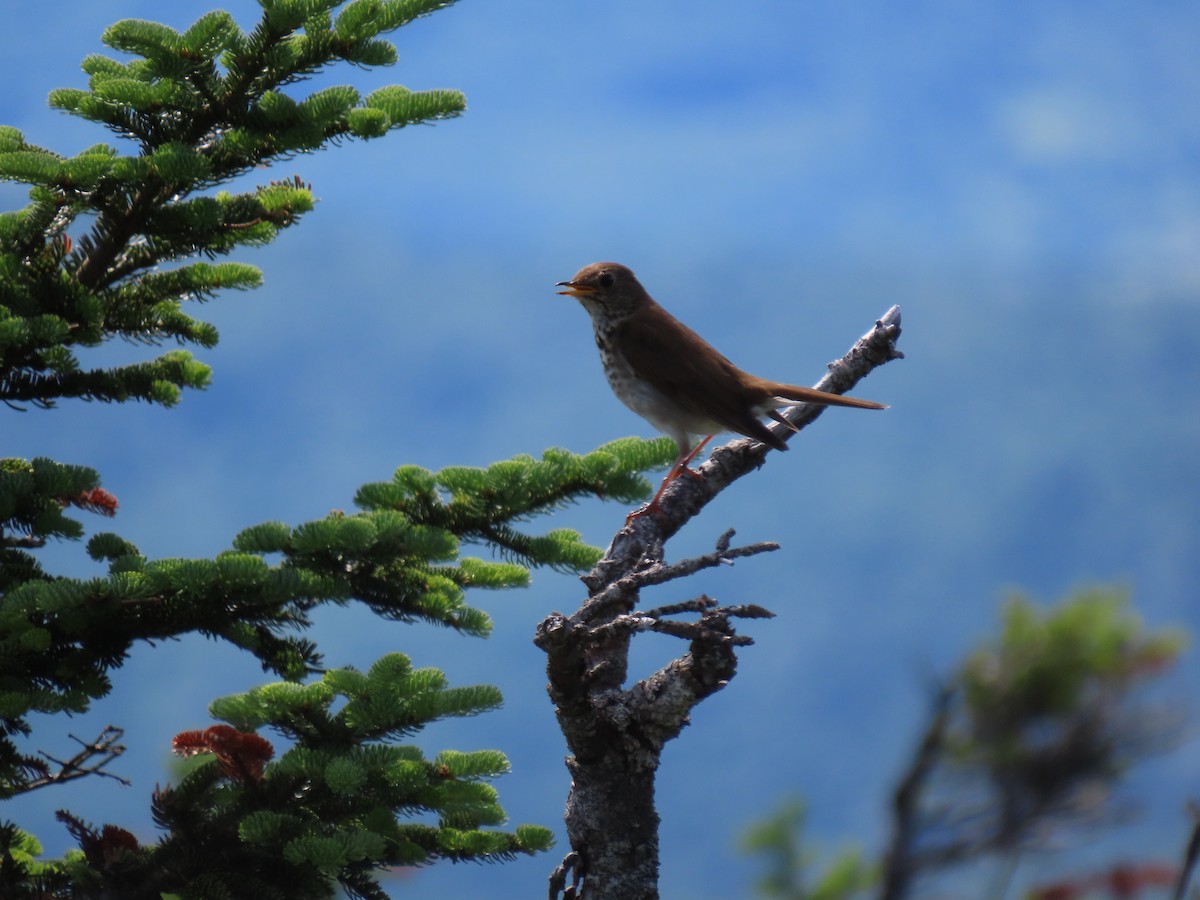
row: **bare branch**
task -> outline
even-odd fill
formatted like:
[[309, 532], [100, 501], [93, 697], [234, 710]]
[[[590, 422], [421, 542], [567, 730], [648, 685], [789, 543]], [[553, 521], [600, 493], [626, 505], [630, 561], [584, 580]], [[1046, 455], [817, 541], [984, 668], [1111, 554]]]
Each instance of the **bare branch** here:
[[[564, 900], [576, 900], [581, 894], [582, 880], [584, 875], [578, 854], [570, 851], [564, 858], [561, 864], [555, 869], [550, 878], [549, 895], [549, 900], [554, 900], [561, 895]], [[566, 884], [568, 875], [573, 872], [570, 885]]]
[[44, 537], [38, 536], [22, 536], [20, 537], [7, 537], [0, 539], [0, 546], [15, 548], [30, 549], [40, 548], [45, 546], [46, 541]]
[[730, 550], [729, 545], [735, 530], [729, 529], [718, 540], [716, 550], [712, 553], [668, 565], [661, 558], [661, 544], [656, 547], [654, 557], [648, 555], [641, 566], [595, 594], [583, 604], [573, 618], [585, 623], [593, 621], [609, 612], [609, 606], [629, 604], [642, 587], [662, 584], [675, 579], [685, 577], [701, 570], [725, 564], [732, 565], [733, 560], [779, 549], [779, 545], [774, 542], [762, 542]]
[[50, 785], [63, 783], [90, 775], [95, 775], [111, 778], [126, 786], [132, 785], [129, 780], [103, 768], [125, 752], [125, 746], [118, 743], [123, 736], [123, 729], [109, 725], [90, 743], [70, 734], [70, 738], [83, 747], [76, 755], [66, 760], [60, 760], [43, 751], [38, 751], [40, 755], [58, 767], [57, 771], [49, 773], [24, 785], [21, 792], [25, 793]]
[[1174, 888], [1173, 900], [1184, 900], [1188, 885], [1200, 855], [1200, 804], [1193, 800], [1188, 803], [1188, 811], [1192, 819], [1192, 827], [1189, 839], [1185, 850], [1183, 864], [1179, 871], [1177, 881]]
[[[727, 623], [729, 618], [772, 618], [773, 613], [758, 605], [741, 605], [730, 607], [719, 607], [717, 600], [704, 596], [691, 600], [646, 611], [638, 611], [620, 616], [604, 625], [598, 626], [589, 633], [587, 639], [596, 644], [602, 644], [617, 634], [630, 635], [640, 632], [652, 631], [692, 641], [701, 640], [717, 640], [731, 645], [746, 646], [753, 644], [753, 638], [730, 634], [723, 630], [712, 630], [711, 623], [718, 620]], [[681, 622], [665, 619], [666, 616], [683, 614], [690, 612], [702, 614], [698, 622]]]
[[880, 900], [894, 900], [906, 896], [912, 880], [919, 866], [914, 858], [916, 842], [921, 828], [919, 806], [928, 781], [943, 752], [951, 702], [955, 690], [946, 684], [938, 690], [934, 703], [933, 715], [909, 766], [896, 789], [893, 799], [893, 823], [891, 839], [884, 860], [881, 884]]

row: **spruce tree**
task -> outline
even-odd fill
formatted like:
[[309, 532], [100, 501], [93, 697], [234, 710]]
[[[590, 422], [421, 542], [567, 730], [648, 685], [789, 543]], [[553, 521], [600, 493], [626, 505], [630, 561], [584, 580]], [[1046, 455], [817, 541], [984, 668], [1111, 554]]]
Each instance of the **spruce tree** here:
[[[66, 810], [59, 816], [81, 848], [61, 859], [43, 860], [37, 839], [14, 822], [0, 822], [0, 897], [328, 897], [340, 887], [355, 897], [383, 897], [376, 875], [383, 867], [449, 860], [497, 860], [546, 850], [552, 839], [543, 826], [497, 830], [505, 817], [490, 781], [508, 768], [501, 752], [447, 750], [430, 759], [402, 741], [436, 719], [482, 713], [501, 702], [491, 686], [452, 687], [438, 670], [414, 668], [404, 654], [392, 653], [364, 669], [327, 669], [308, 626], [319, 604], [361, 603], [387, 621], [438, 623], [471, 638], [487, 636], [490, 619], [466, 603], [466, 590], [525, 585], [532, 566], [583, 571], [601, 556], [568, 529], [531, 534], [521, 521], [584, 495], [634, 501], [649, 489], [640, 473], [671, 458], [670, 443], [625, 440], [582, 456], [553, 450], [476, 469], [399, 467], [391, 480], [362, 486], [353, 510], [295, 526], [271, 521], [247, 527], [214, 559], [149, 559], [131, 539], [107, 531], [91, 536], [85, 551], [107, 571], [93, 578], [65, 578], [45, 569], [38, 552], [50, 541], [81, 539], [80, 513], [114, 516], [119, 502], [85, 460], [0, 459], [0, 798], [107, 772], [121, 749], [119, 728], [108, 730], [69, 761], [38, 755], [31, 714], [81, 712], [107, 693], [132, 644], [198, 632], [253, 654], [278, 680], [211, 703], [214, 720], [175, 736], [174, 751], [198, 764], [150, 799], [162, 836], [154, 845], [140, 842], [118, 823], [88, 823]], [[246, 32], [225, 12], [208, 13], [182, 32], [148, 21], [118, 21], [102, 38], [120, 57], [93, 55], [82, 61], [88, 86], [53, 91], [51, 106], [105, 127], [120, 139], [67, 157], [37, 145], [13, 127], [0, 128], [0, 178], [30, 185], [28, 206], [0, 216], [0, 398], [10, 409], [33, 410], [79, 399], [171, 405], [210, 382], [211, 370], [185, 348], [212, 348], [219, 335], [186, 305], [230, 290], [256, 287], [263, 275], [231, 254], [269, 242], [315, 207], [310, 186], [293, 176], [239, 194], [218, 189], [240, 175], [348, 139], [374, 139], [411, 124], [451, 119], [465, 110], [459, 92], [385, 87], [364, 96], [347, 84], [304, 94], [296, 88], [308, 75], [340, 62], [377, 67], [395, 62], [396, 48], [381, 36], [450, 4], [445, 0], [262, 0], [262, 19]], [[181, 345], [148, 362], [88, 367], [87, 350], [117, 338]], [[502, 555], [502, 562], [461, 555], [471, 543]]]

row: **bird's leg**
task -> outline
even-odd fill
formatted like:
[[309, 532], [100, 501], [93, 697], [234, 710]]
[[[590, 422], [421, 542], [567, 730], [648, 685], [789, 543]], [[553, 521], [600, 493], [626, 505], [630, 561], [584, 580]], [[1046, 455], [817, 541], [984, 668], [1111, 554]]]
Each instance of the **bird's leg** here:
[[715, 435], [708, 435], [701, 440], [682, 460], [677, 461], [673, 469], [673, 474], [669, 474], [668, 479], [673, 480], [682, 474], [686, 473], [694, 477], [701, 477], [688, 468], [688, 464], [695, 458], [712, 439]]
[[693, 478], [702, 478], [699, 474], [688, 468], [688, 464], [701, 452], [714, 435], [708, 435], [690, 450], [683, 450], [677, 458], [649, 504], [633, 512], [627, 516], [626, 525], [635, 518], [647, 513], [660, 510], [659, 501], [667, 486], [684, 473]]

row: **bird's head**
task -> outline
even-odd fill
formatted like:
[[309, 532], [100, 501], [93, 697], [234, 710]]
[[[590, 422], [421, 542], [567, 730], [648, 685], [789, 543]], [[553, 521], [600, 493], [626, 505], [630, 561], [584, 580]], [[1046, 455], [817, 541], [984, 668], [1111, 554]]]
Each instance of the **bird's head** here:
[[557, 293], [576, 298], [592, 315], [619, 316], [633, 312], [649, 298], [646, 292], [630, 269], [620, 264], [612, 262], [599, 262], [588, 265], [575, 274], [571, 280], [557, 283], [557, 286], [567, 288]]

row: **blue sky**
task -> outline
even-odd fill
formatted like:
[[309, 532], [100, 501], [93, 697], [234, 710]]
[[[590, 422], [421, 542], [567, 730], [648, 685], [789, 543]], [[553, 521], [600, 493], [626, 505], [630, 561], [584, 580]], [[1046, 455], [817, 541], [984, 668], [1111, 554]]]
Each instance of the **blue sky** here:
[[[196, 312], [221, 328], [213, 386], [171, 410], [66, 403], [54, 412], [5, 413], [5, 455], [42, 455], [96, 466], [123, 506], [114, 527], [152, 556], [211, 556], [245, 526], [272, 518], [297, 523], [349, 505], [355, 488], [402, 465], [478, 465], [555, 445], [582, 452], [620, 435], [652, 433], [607, 392], [584, 313], [552, 287], [587, 262], [611, 258], [631, 265], [654, 296], [750, 371], [809, 383], [893, 302], [904, 308], [906, 360], [874, 373], [856, 392], [893, 405], [883, 416], [834, 410], [757, 475], [725, 494], [671, 546], [673, 558], [705, 550], [729, 526], [744, 540], [777, 539], [784, 549], [653, 598], [663, 603], [699, 593], [772, 607], [779, 618], [756, 624], [736, 681], [696, 711], [693, 726], [667, 751], [661, 785], [665, 898], [743, 896], [752, 869], [732, 851], [738, 830], [788, 792], [806, 795], [817, 841], [877, 848], [885, 833], [886, 794], [919, 730], [927, 684], [995, 625], [999, 597], [1017, 585], [1046, 600], [1095, 580], [1128, 584], [1149, 626], [1195, 625], [1200, 584], [1200, 415], [1200, 9], [1188, 2], [853, 3], [473, 3], [467, 0], [396, 33], [401, 62], [388, 71], [333, 70], [317, 82], [461, 88], [469, 101], [463, 118], [291, 160], [251, 181], [301, 174], [320, 199], [317, 209], [270, 248], [237, 256], [264, 269], [263, 289], [220, 297]], [[574, 578], [538, 572], [531, 590], [471, 598], [497, 620], [491, 641], [377, 623], [353, 610], [323, 611], [315, 635], [330, 663], [362, 666], [396, 648], [462, 682], [499, 683], [507, 705], [495, 715], [437, 726], [420, 740], [427, 749], [501, 747], [515, 767], [497, 786], [513, 820], [557, 825], [568, 781], [532, 629], [550, 610], [575, 608], [582, 591]], [[129, 727], [131, 790], [99, 782], [10, 805], [56, 853], [65, 843], [52, 809], [153, 828], [144, 812], [172, 733], [207, 724], [207, 700], [261, 682], [256, 665], [199, 639], [135, 652], [110, 703], [66, 729], [85, 737], [111, 720]], [[72, 153], [109, 135], [45, 108], [50, 89], [84, 83], [77, 64], [112, 20], [141, 16], [184, 27], [209, 8], [205, 3], [66, 2], [47, 19], [31, 4], [7, 13], [0, 118], [41, 145]], [[1170, 857], [1185, 835], [1180, 796], [1194, 792], [1199, 757], [1191, 742], [1147, 766], [1135, 786], [1143, 818], [1105, 847]], [[552, 857], [484, 870], [440, 867], [404, 883], [405, 896], [541, 894]], [[573, 527], [603, 546], [627, 511], [592, 502], [557, 513], [543, 527]], [[92, 572], [79, 546], [48, 554], [65, 573]], [[1190, 657], [1166, 694], [1178, 704], [1199, 672]], [[638, 654], [647, 672], [678, 647], [651, 640]], [[121, 343], [96, 358], [134, 361], [153, 351]], [[258, 6], [239, 0], [226, 7], [249, 28]], [[22, 204], [21, 189], [0, 185], [5, 209]], [[724, 792], [698, 792], [716, 771]]]

